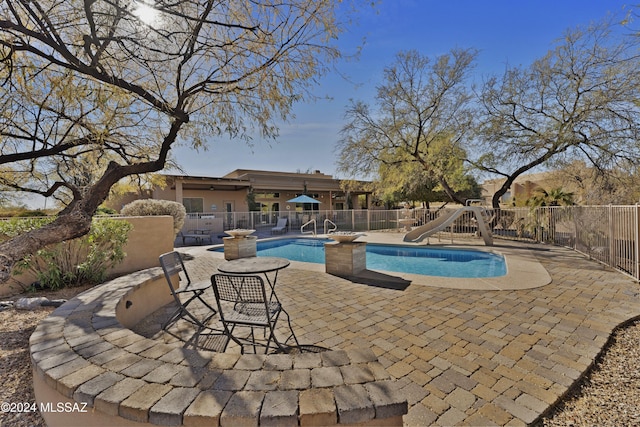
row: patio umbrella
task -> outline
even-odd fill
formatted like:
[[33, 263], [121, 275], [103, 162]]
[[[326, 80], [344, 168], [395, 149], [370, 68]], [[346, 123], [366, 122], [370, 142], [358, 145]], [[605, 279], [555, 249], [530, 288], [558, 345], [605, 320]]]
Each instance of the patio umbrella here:
[[306, 195], [301, 195], [299, 196], [289, 200], [286, 201], [289, 203], [307, 203], [318, 204], [322, 203]]

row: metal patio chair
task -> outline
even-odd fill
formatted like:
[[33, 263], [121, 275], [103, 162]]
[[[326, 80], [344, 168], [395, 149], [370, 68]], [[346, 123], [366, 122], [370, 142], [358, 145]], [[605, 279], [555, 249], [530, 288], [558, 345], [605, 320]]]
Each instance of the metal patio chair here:
[[[269, 352], [272, 342], [281, 351], [285, 350], [286, 346], [279, 342], [275, 335], [276, 324], [282, 311], [281, 303], [269, 300], [264, 280], [258, 275], [240, 275], [216, 274], [211, 277], [211, 281], [215, 296], [221, 321], [228, 337], [240, 346], [242, 354], [244, 351], [244, 345], [249, 345], [253, 347], [254, 353], [257, 353], [257, 346], [265, 347], [265, 354]], [[236, 327], [250, 327], [250, 336], [241, 337], [234, 333]], [[262, 328], [264, 339], [257, 339], [254, 332], [255, 328]]]
[[[159, 257], [160, 262], [168, 285], [172, 295], [178, 307], [162, 326], [162, 330], [166, 331], [168, 327], [181, 319], [191, 323], [196, 326], [198, 335], [204, 328], [209, 328], [208, 323], [217, 313], [216, 309], [209, 304], [204, 298], [204, 292], [210, 287], [210, 283], [207, 281], [192, 283], [184, 264], [182, 258], [178, 252], [173, 251], [164, 254]], [[208, 312], [203, 315], [196, 315], [189, 305], [196, 301], [202, 303]], [[185, 299], [181, 299], [181, 295], [186, 295]]]

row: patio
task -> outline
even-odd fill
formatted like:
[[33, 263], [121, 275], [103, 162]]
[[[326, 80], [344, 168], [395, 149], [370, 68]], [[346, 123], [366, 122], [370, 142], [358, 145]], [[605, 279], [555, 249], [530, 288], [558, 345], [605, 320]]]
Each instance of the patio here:
[[[292, 319], [294, 329], [300, 341], [335, 349], [370, 348], [392, 376], [400, 381], [409, 403], [409, 413], [404, 418], [405, 425], [523, 425], [532, 423], [553, 406], [586, 371], [600, 352], [615, 328], [640, 315], [640, 288], [633, 280], [569, 250], [551, 245], [521, 244], [497, 240], [495, 250], [520, 248], [538, 260], [551, 277], [551, 284], [532, 289], [482, 290], [440, 287], [442, 279], [432, 280], [438, 287], [414, 283], [403, 291], [355, 283], [323, 273], [324, 266], [292, 263], [279, 277], [279, 294]], [[206, 276], [219, 261], [202, 248], [183, 248], [197, 258], [188, 264], [189, 269]], [[369, 233], [368, 240], [387, 240], [396, 238], [397, 233]], [[536, 282], [535, 276], [525, 276], [527, 282]], [[527, 287], [521, 282], [512, 285]], [[313, 311], [308, 302], [313, 300]]]
[[[533, 423], [559, 400], [590, 366], [616, 327], [640, 315], [640, 295], [637, 283], [619, 273], [608, 270], [567, 249], [543, 245], [526, 245], [528, 254], [536, 258], [549, 273], [552, 283], [530, 289], [504, 290], [453, 289], [413, 283], [403, 290], [354, 282], [323, 273], [312, 266], [294, 264], [280, 274], [277, 293], [291, 316], [294, 329], [300, 342], [347, 351], [370, 350], [400, 388], [409, 405], [408, 414], [404, 416], [404, 425], [523, 425]], [[209, 277], [223, 259], [200, 247], [181, 249], [195, 257], [187, 266], [195, 280]], [[516, 244], [509, 244], [512, 250], [518, 250]]]

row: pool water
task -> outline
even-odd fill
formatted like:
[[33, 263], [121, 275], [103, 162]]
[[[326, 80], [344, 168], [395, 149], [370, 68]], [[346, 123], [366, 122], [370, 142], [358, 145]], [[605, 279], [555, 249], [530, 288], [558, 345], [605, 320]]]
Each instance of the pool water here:
[[[468, 278], [480, 278], [504, 276], [507, 271], [504, 257], [493, 253], [470, 250], [446, 249], [405, 246], [373, 244], [366, 244], [366, 261], [367, 269], [445, 277]], [[323, 264], [325, 261], [324, 244], [333, 241], [328, 239], [316, 239], [294, 238], [257, 242], [257, 256], [270, 256], [286, 258], [290, 260]], [[222, 252], [223, 247], [215, 250]]]

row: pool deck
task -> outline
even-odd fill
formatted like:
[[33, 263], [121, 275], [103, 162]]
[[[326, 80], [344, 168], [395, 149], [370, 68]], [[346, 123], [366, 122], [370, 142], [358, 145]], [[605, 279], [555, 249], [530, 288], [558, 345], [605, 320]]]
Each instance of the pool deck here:
[[[489, 279], [451, 279], [371, 271], [359, 278], [348, 279], [325, 274], [324, 265], [292, 262], [290, 267], [280, 272], [277, 287], [278, 296], [289, 313], [299, 341], [335, 349], [371, 349], [390, 375], [398, 380], [409, 402], [409, 413], [403, 418], [406, 426], [447, 425], [526, 425], [534, 423], [567, 393], [571, 387], [587, 372], [615, 329], [640, 315], [640, 285], [631, 279], [567, 249], [539, 244], [523, 244], [497, 240], [492, 248], [485, 247], [481, 242], [467, 241], [461, 246], [502, 253], [507, 257], [508, 273], [506, 277]], [[194, 280], [206, 280], [224, 260], [223, 254], [207, 251], [208, 246], [179, 248], [196, 258], [186, 264]], [[401, 233], [367, 233], [366, 242], [401, 243]], [[451, 247], [450, 242], [431, 239], [431, 245]]]

